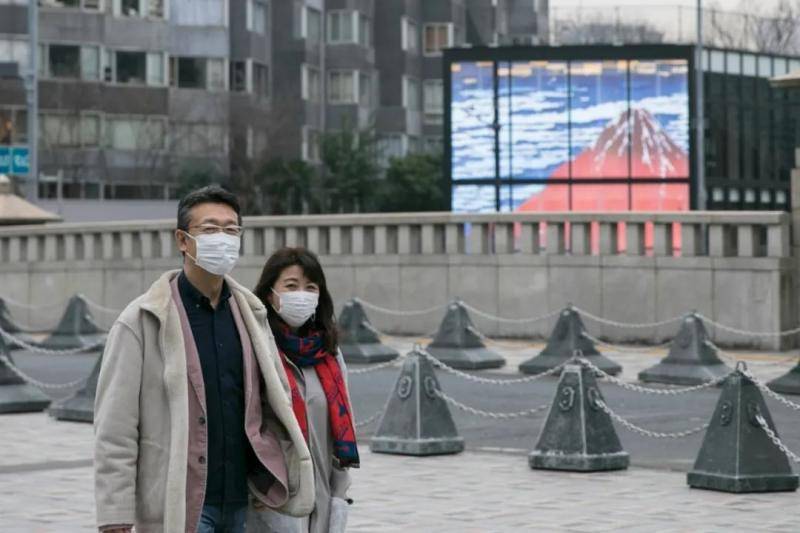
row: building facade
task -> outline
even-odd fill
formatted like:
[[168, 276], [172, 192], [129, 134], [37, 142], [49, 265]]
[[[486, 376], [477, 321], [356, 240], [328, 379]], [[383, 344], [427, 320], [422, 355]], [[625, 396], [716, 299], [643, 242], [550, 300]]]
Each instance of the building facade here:
[[[547, 2], [543, 0], [279, 0], [39, 0], [40, 196], [79, 199], [167, 199], [176, 197], [181, 173], [195, 169], [211, 170], [224, 176], [247, 171], [261, 158], [277, 155], [319, 163], [319, 134], [346, 128], [370, 129], [378, 136], [382, 160], [425, 149], [440, 150], [442, 139], [443, 96], [441, 52], [445, 47], [546, 41]], [[27, 0], [0, 0], [0, 61], [19, 61], [21, 74], [27, 69]], [[27, 142], [25, 96], [22, 79], [0, 79], [0, 143], [19, 144]]]

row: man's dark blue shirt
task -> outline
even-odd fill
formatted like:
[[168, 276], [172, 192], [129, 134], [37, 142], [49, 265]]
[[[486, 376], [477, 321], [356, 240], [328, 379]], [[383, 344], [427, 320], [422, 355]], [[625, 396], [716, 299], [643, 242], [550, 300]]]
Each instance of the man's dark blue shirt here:
[[207, 461], [208, 473], [204, 504], [217, 504], [246, 503], [248, 498], [247, 479], [248, 461], [252, 450], [245, 433], [244, 422], [244, 375], [242, 345], [230, 305], [231, 293], [227, 284], [223, 282], [220, 300], [216, 308], [212, 307], [209, 299], [196, 289], [183, 272], [179, 275], [178, 286], [197, 348], [205, 386], [208, 441]]

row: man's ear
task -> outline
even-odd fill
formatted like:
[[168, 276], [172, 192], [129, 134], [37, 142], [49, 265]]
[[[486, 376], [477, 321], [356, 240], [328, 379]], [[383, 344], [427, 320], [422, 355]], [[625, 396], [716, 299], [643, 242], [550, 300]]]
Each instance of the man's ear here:
[[182, 253], [184, 253], [188, 247], [186, 241], [188, 239], [183, 231], [177, 228], [174, 233], [176, 243], [178, 250]]

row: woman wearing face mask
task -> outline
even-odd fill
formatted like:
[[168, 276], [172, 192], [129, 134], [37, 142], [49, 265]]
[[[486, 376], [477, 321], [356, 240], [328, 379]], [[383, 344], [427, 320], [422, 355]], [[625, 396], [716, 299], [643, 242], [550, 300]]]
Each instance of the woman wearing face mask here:
[[291, 533], [324, 533], [344, 531], [348, 501], [346, 492], [350, 484], [347, 468], [359, 466], [354, 424], [347, 387], [346, 370], [339, 350], [332, 302], [321, 265], [314, 254], [302, 248], [285, 248], [276, 252], [268, 259], [254, 292], [268, 309], [268, 321], [276, 341], [290, 385], [294, 412], [306, 438], [314, 461], [315, 479], [315, 508], [309, 517], [298, 519], [263, 510], [252, 514], [247, 531]]

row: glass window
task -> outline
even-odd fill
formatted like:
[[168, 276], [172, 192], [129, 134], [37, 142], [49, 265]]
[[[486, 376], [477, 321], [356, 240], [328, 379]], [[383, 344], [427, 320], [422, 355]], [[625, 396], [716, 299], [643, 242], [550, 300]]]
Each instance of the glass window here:
[[419, 43], [418, 27], [416, 23], [407, 17], [402, 17], [401, 38], [402, 49], [410, 53], [417, 53], [419, 49], [418, 41]]
[[165, 80], [164, 57], [161, 53], [147, 53], [147, 84], [153, 86], [161, 86], [165, 85]]
[[117, 51], [115, 63], [116, 65], [116, 80], [118, 83], [135, 84], [145, 84], [147, 79], [146, 72], [146, 53], [142, 52], [135, 52]]
[[253, 63], [253, 73], [254, 93], [259, 97], [264, 98], [268, 98], [269, 94], [269, 72], [267, 66], [259, 63]]
[[359, 44], [365, 47], [369, 47], [371, 44], [371, 20], [363, 14], [358, 14], [359, 22]]
[[207, 86], [209, 91], [224, 91], [226, 88], [225, 63], [224, 59], [208, 59], [206, 64], [207, 78]]
[[362, 107], [372, 107], [372, 96], [373, 92], [372, 83], [372, 77], [367, 73], [359, 73], [359, 102]]
[[746, 76], [756, 76], [757, 74], [756, 56], [749, 54], [744, 54], [742, 57], [742, 73]]
[[[3, 58], [2, 61], [18, 62], [20, 72], [21, 74], [25, 68], [26, 70], [29, 61], [28, 56], [28, 45], [26, 41], [17, 39], [0, 39], [0, 58]], [[39, 61], [43, 60], [40, 56]]]
[[788, 66], [786, 58], [774, 57], [773, 60], [773, 69], [774, 67], [773, 76], [780, 76], [786, 74], [788, 71]]
[[740, 53], [728, 51], [726, 54], [726, 68], [728, 74], [741, 74], [742, 72], [741, 61], [742, 57]]
[[83, 46], [81, 49], [81, 69], [82, 79], [92, 81], [99, 81], [100, 73], [100, 52], [99, 47], [93, 46]]
[[140, 4], [140, 0], [121, 0], [121, 13], [123, 16], [136, 17], [141, 16], [142, 12]]
[[140, 117], [107, 117], [106, 126], [107, 144], [112, 148], [120, 150], [160, 150], [164, 148], [166, 137], [166, 120]]
[[322, 36], [322, 17], [319, 10], [308, 7], [306, 7], [306, 35], [309, 43], [314, 44], [321, 42]]
[[758, 58], [758, 75], [761, 77], [772, 77], [772, 62], [771, 57], [767, 56], [760, 55]]
[[302, 156], [305, 161], [316, 162], [320, 161], [320, 140], [319, 131], [304, 125], [302, 132]]
[[356, 32], [354, 26], [354, 12], [338, 10], [328, 12], [328, 42], [332, 44], [345, 43], [351, 43], [355, 42], [355, 36]]
[[709, 53], [711, 54], [711, 59], [710, 63], [711, 67], [711, 72], [720, 73], [725, 73], [725, 52], [717, 50], [713, 50]]
[[55, 78], [74, 78], [76, 79], [80, 77], [80, 47], [69, 45], [49, 45], [49, 75]]
[[149, 16], [153, 18], [164, 18], [164, 0], [148, 0], [149, 8]]
[[173, 62], [176, 66], [176, 72], [175, 83], [179, 88], [202, 89], [206, 89], [206, 62], [205, 58], [178, 57], [172, 58]]
[[407, 152], [407, 140], [404, 134], [398, 133], [391, 133], [382, 135], [378, 138], [377, 151], [379, 163], [383, 166], [388, 166], [392, 158], [401, 158], [405, 156]]
[[244, 61], [230, 61], [229, 74], [230, 77], [229, 82], [230, 90], [234, 92], [247, 92], [247, 63]]
[[80, 145], [79, 126], [81, 118], [77, 115], [45, 114], [40, 116], [42, 130], [41, 135], [42, 139], [47, 146], [75, 147]]
[[248, 30], [261, 35], [266, 34], [267, 18], [267, 14], [268, 8], [266, 3], [262, 0], [248, 0], [247, 5], [247, 26]]
[[425, 114], [425, 118], [426, 122], [441, 123], [443, 112], [443, 84], [442, 80], [425, 80], [423, 84], [423, 106]]
[[411, 77], [403, 76], [403, 106], [412, 111], [418, 111], [420, 107], [419, 96], [419, 81]]
[[354, 71], [343, 71], [329, 71], [328, 76], [328, 101], [332, 104], [347, 104], [356, 103], [356, 99], [354, 83]]
[[439, 54], [442, 49], [453, 46], [453, 27], [452, 23], [436, 23], [434, 24], [426, 24], [424, 28], [424, 50], [425, 54]]
[[302, 74], [302, 97], [307, 100], [313, 103], [320, 103], [320, 74], [318, 69], [309, 65], [304, 64]]
[[80, 123], [80, 136], [82, 145], [87, 146], [97, 146], [100, 142], [100, 116], [95, 114], [87, 114], [81, 116]]

